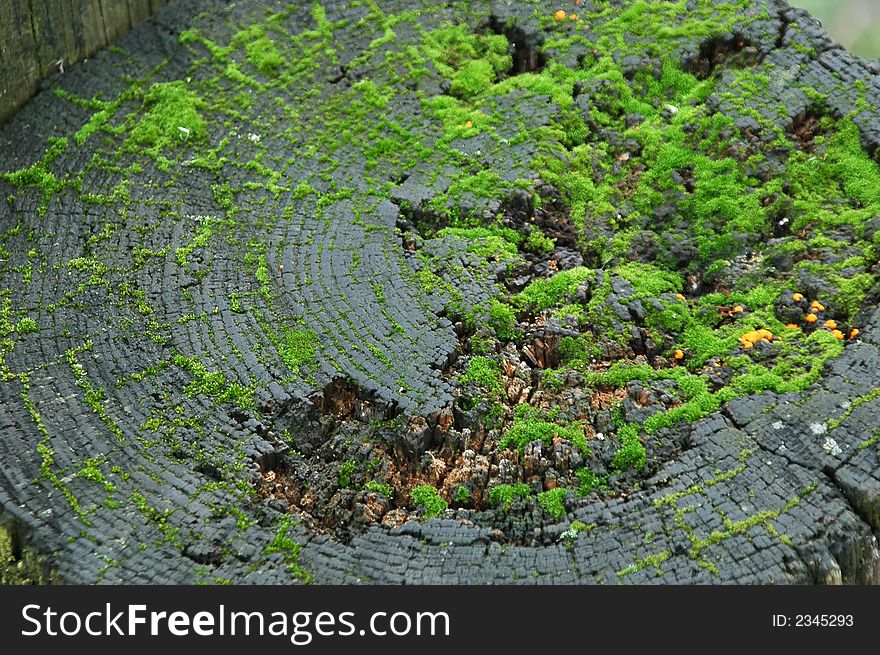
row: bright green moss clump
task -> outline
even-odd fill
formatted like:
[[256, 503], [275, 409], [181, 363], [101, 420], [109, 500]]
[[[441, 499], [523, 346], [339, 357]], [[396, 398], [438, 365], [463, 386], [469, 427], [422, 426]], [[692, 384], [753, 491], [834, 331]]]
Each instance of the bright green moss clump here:
[[542, 492], [537, 495], [538, 502], [542, 509], [556, 519], [560, 519], [565, 516], [565, 511], [564, 500], [568, 490], [564, 488], [557, 488], [548, 491]]
[[587, 495], [595, 489], [602, 487], [605, 481], [590, 470], [586, 468], [582, 468], [576, 472], [576, 477], [578, 482], [577, 491], [577, 495], [582, 497]]
[[494, 487], [489, 490], [489, 501], [492, 506], [501, 507], [506, 510], [510, 509], [515, 499], [520, 498], [528, 498], [531, 494], [531, 490], [527, 484], [521, 483], [514, 485], [503, 484]]
[[338, 474], [338, 483], [340, 488], [347, 488], [351, 486], [353, 481], [353, 477], [357, 469], [357, 462], [354, 460], [347, 460], [340, 468]]
[[519, 306], [527, 307], [535, 311], [540, 311], [561, 305], [572, 300], [580, 283], [594, 275], [594, 271], [584, 267], [576, 267], [556, 274], [549, 278], [543, 278], [534, 280], [522, 291], [514, 299]]
[[373, 493], [377, 493], [382, 495], [389, 499], [393, 499], [394, 495], [393, 489], [389, 483], [385, 481], [371, 480], [365, 484], [365, 489]]
[[441, 517], [448, 507], [448, 503], [440, 496], [436, 488], [429, 485], [421, 485], [414, 488], [411, 493], [413, 502], [416, 506], [423, 508], [424, 512], [424, 517], [428, 519]]
[[287, 329], [283, 331], [283, 340], [279, 346], [279, 353], [282, 359], [291, 370], [298, 372], [302, 365], [314, 366], [316, 362], [318, 343], [317, 335], [311, 330]]
[[499, 442], [499, 449], [513, 447], [522, 451], [526, 445], [535, 441], [540, 441], [546, 445], [552, 444], [554, 437], [567, 440], [572, 443], [585, 453], [589, 452], [583, 428], [581, 425], [575, 423], [566, 425], [555, 422], [553, 414], [548, 414], [539, 409], [527, 404], [523, 404], [516, 407], [513, 424], [504, 434]]
[[460, 70], [455, 73], [451, 85], [451, 92], [456, 96], [463, 98], [468, 98], [476, 95], [488, 88], [494, 80], [495, 72], [489, 62], [485, 60], [475, 60], [468, 63]]
[[35, 333], [39, 331], [39, 327], [36, 321], [29, 317], [25, 317], [20, 320], [16, 326], [16, 331], [21, 334]]
[[632, 468], [639, 470], [643, 469], [647, 460], [647, 456], [645, 447], [638, 435], [638, 427], [630, 425], [619, 430], [618, 436], [621, 441], [621, 446], [615, 455], [612, 461], [612, 466], [615, 470], [622, 471]]
[[252, 64], [262, 73], [267, 76], [274, 75], [284, 63], [284, 59], [274, 42], [264, 35], [264, 30], [257, 26], [256, 29], [252, 28], [249, 35], [255, 37], [244, 41], [244, 47], [247, 54], [248, 61]]
[[513, 63], [509, 52], [509, 43], [505, 36], [495, 34], [481, 35], [473, 33], [466, 25], [456, 25], [435, 30], [427, 34], [424, 51], [439, 73], [451, 81], [450, 89], [453, 95], [462, 98], [470, 98], [482, 92], [491, 86], [497, 77], [510, 69]]
[[155, 83], [145, 92], [143, 102], [144, 113], [138, 117], [136, 123], [131, 130], [131, 138], [139, 145], [149, 147], [157, 152], [186, 141], [197, 141], [205, 135], [206, 125], [199, 111], [204, 105], [202, 99], [188, 88], [186, 82], [179, 81]]
[[615, 268], [615, 272], [627, 280], [632, 284], [635, 291], [634, 297], [658, 297], [665, 293], [681, 291], [682, 283], [682, 276], [677, 273], [663, 270], [650, 264], [639, 262], [627, 262]]
[[252, 407], [254, 403], [252, 389], [246, 388], [239, 384], [229, 382], [221, 371], [208, 371], [204, 364], [199, 361], [197, 357], [186, 357], [182, 355], [175, 355], [172, 360], [175, 365], [191, 374], [194, 378], [192, 382], [186, 386], [184, 390], [191, 395], [204, 394], [215, 398], [222, 403], [228, 402], [237, 404], [242, 407]]
[[263, 551], [267, 554], [280, 553], [294, 576], [308, 585], [313, 580], [313, 575], [301, 567], [298, 562], [301, 548], [301, 544], [297, 543], [290, 534], [298, 522], [291, 516], [284, 516], [279, 522], [275, 536]]
[[45, 213], [48, 202], [52, 195], [61, 190], [64, 185], [63, 179], [59, 179], [50, 169], [50, 165], [68, 148], [69, 140], [65, 137], [57, 138], [53, 137], [49, 139], [50, 146], [43, 155], [42, 159], [25, 168], [9, 172], [0, 173], [0, 179], [4, 180], [17, 187], [36, 187], [42, 191], [42, 202], [39, 209], [40, 216]]
[[516, 315], [513, 309], [505, 303], [498, 301], [493, 301], [490, 308], [490, 324], [494, 330], [497, 337], [503, 340], [513, 340], [516, 336], [516, 328], [517, 322]]
[[501, 367], [495, 362], [482, 356], [475, 356], [470, 359], [465, 372], [460, 379], [460, 383], [464, 384], [468, 382], [475, 382], [482, 387], [491, 392], [496, 392], [501, 390]]

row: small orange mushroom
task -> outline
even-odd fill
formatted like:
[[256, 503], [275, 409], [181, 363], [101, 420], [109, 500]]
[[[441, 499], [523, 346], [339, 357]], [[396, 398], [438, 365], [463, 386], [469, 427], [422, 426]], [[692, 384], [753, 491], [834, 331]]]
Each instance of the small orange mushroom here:
[[804, 297], [801, 293], [797, 292], [796, 292], [792, 294], [792, 299], [796, 302], [802, 301]]
[[811, 313], [806, 315], [805, 320], [809, 323], [815, 323], [818, 319], [818, 318], [815, 313]]
[[467, 120], [465, 123], [465, 127], [467, 128], [471, 128], [473, 127], [473, 123], [472, 120]]
[[759, 329], [750, 331], [742, 335], [738, 340], [745, 349], [748, 349], [760, 342], [765, 341], [769, 342], [773, 339], [773, 335], [769, 330], [763, 329]]
[[565, 19], [567, 15], [565, 11], [560, 9], [561, 10], [557, 10], [554, 14], [554, 18], [558, 21], [566, 20]]
[[860, 332], [860, 330], [856, 328], [853, 328], [850, 333], [849, 337], [850, 339], [854, 339]]
[[674, 358], [677, 360], [682, 360], [684, 357], [684, 353], [681, 349], [677, 349], [674, 353]]
[[744, 312], [744, 308], [740, 305], [735, 305], [732, 310], [735, 313], [742, 313]]
[[836, 330], [838, 326], [837, 325], [836, 321], [829, 319], [824, 322], [824, 327], [825, 327], [832, 330]]
[[684, 302], [686, 299], [684, 295], [680, 293], [677, 293], [676, 296], [678, 300]]
[[576, 14], [572, 13], [569, 15], [569, 19], [572, 21], [576, 21], [578, 20], [578, 16]]
[[810, 306], [813, 311], [820, 312], [825, 311], [825, 307], [817, 300], [812, 302]]
[[786, 325], [786, 328], [791, 329], [796, 329], [799, 327], [798, 325], [793, 323], [790, 323]]
[[844, 340], [844, 336], [843, 333], [839, 330], [835, 329], [833, 330], [832, 331], [832, 335], [836, 338], [840, 340]]

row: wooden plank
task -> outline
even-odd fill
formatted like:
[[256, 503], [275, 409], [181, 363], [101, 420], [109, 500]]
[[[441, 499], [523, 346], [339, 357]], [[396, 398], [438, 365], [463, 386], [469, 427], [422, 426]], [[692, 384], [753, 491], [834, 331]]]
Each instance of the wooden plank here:
[[63, 60], [63, 66], [67, 68], [102, 49], [124, 34], [136, 24], [146, 19], [156, 10], [166, 4], [168, 0], [23, 0], [14, 2], [0, 2], [0, 123], [4, 120], [36, 92], [40, 80], [59, 70], [59, 60]]

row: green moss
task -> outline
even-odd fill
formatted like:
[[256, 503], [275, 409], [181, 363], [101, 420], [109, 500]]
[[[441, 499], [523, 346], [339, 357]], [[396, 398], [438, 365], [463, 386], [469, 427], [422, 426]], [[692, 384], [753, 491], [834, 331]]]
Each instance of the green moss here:
[[819, 485], [813, 484], [787, 503], [784, 507], [774, 510], [764, 510], [738, 521], [732, 521], [722, 514], [722, 519], [724, 526], [724, 530], [715, 530], [705, 538], [701, 538], [694, 534], [690, 534], [692, 544], [690, 554], [692, 558], [700, 558], [703, 550], [711, 546], [719, 544], [725, 540], [737, 535], [743, 534], [755, 527], [762, 526], [769, 530], [773, 528], [771, 521], [790, 511], [799, 504], [803, 498], [814, 490]]
[[279, 355], [291, 371], [299, 372], [302, 365], [311, 368], [317, 366], [318, 338], [314, 331], [289, 328], [282, 331], [283, 340], [279, 346]]
[[[459, 175], [449, 187], [446, 196], [456, 202], [466, 196], [490, 199], [498, 197], [507, 186], [496, 172], [490, 169], [484, 169], [474, 174], [466, 173]], [[446, 198], [442, 195], [428, 203], [440, 210], [445, 209]], [[438, 203], [443, 202], [443, 207]]]
[[[861, 224], [878, 212], [878, 170], [858, 144], [858, 131], [850, 121], [826, 123], [830, 133], [810, 152], [792, 152], [786, 175], [766, 183], [752, 177], [765, 153], [744, 164], [725, 154], [737, 133], [723, 114], [707, 115], [703, 101], [716, 90], [716, 79], [698, 80], [677, 67], [682, 39], [694, 43], [727, 31], [746, 14], [747, 1], [727, 3], [635, 0], [622, 6], [601, 1], [581, 10], [592, 32], [580, 21], [553, 22], [547, 11], [532, 17], [551, 26], [545, 49], [552, 57], [543, 71], [512, 76], [508, 39], [465, 23], [427, 32], [418, 11], [388, 16], [372, 2], [357, 3], [366, 14], [355, 30], [370, 46], [350, 67], [367, 75], [349, 88], [325, 94], [317, 70], [338, 63], [332, 25], [320, 4], [311, 5], [312, 30], [287, 36], [283, 12], [237, 33], [225, 48], [188, 29], [180, 41], [205, 47], [208, 57], [197, 61], [192, 83], [170, 82], [149, 87], [141, 110], [122, 122], [132, 135], [129, 150], [146, 148], [152, 153], [202, 144], [208, 130], [203, 116], [221, 116], [231, 131], [250, 124], [271, 132], [277, 117], [251, 114], [276, 102], [289, 126], [290, 159], [229, 161], [216, 150], [197, 154], [186, 164], [212, 170], [215, 203], [231, 215], [265, 186], [277, 199], [282, 190], [299, 202], [283, 216], [294, 224], [299, 214], [327, 208], [344, 193], [329, 184], [333, 166], [363, 165], [366, 171], [357, 188], [384, 198], [403, 171], [441, 172], [450, 190], [430, 202], [442, 220], [458, 226], [438, 233], [469, 239], [468, 252], [486, 260], [509, 261], [522, 250], [547, 253], [554, 244], [537, 228], [524, 235], [486, 223], [481, 213], [458, 215], [475, 200], [502, 198], [513, 183], [489, 149], [521, 142], [537, 145], [537, 158], [522, 163], [560, 191], [587, 252], [605, 269], [606, 284], [585, 304], [576, 299], [577, 287], [593, 275], [592, 269], [576, 269], [534, 282], [508, 304], [498, 300], [474, 309], [458, 290], [427, 265], [416, 276], [423, 290], [447, 299], [452, 315], [487, 321], [500, 340], [516, 340], [517, 311], [576, 315], [585, 334], [559, 344], [563, 361], [585, 372], [589, 386], [618, 387], [633, 379], [674, 381], [681, 404], [618, 432], [622, 444], [613, 462], [617, 470], [644, 469], [647, 455], [639, 436], [703, 416], [738, 394], [801, 389], [820, 378], [824, 363], [844, 346], [826, 332], [782, 332], [772, 306], [791, 280], [737, 280], [733, 292], [678, 302], [671, 295], [682, 290], [683, 271], [662, 253], [653, 263], [625, 262], [633, 236], [647, 227], [663, 233], [667, 226], [655, 223], [654, 210], [675, 196], [677, 224], [700, 248], [688, 271], [713, 276], [728, 269], [745, 244], [759, 244], [768, 237], [775, 206], [766, 207], [761, 199], [776, 196], [804, 237], [785, 242], [801, 259], [819, 248], [844, 249], [822, 229]], [[646, 302], [647, 330], [664, 351], [670, 368], [615, 364], [607, 373], [609, 342], [628, 345], [604, 303], [612, 274], [629, 280], [637, 298], [660, 298], [661, 308]], [[797, 263], [794, 273], [810, 271], [832, 283], [829, 307], [851, 318], [877, 278], [868, 272], [877, 252], [861, 242], [832, 267], [815, 260]], [[568, 439], [587, 451], [582, 425], [559, 423], [553, 413], [521, 409], [499, 443], [521, 449], [532, 440]], [[274, 314], [265, 223], [259, 223], [244, 266], [256, 276], [260, 293], [230, 294], [232, 311]], [[313, 331], [264, 328], [265, 333], [291, 372], [316, 366], [320, 346]], [[208, 370], [194, 358], [176, 357], [173, 362], [194, 376], [186, 391], [232, 402], [252, 391]], [[549, 123], [538, 128], [514, 125], [497, 110], [495, 99], [514, 92], [551, 106]], [[431, 68], [448, 81], [451, 95], [422, 98], [425, 117], [401, 116], [393, 92], [403, 82], [418, 95]], [[47, 158], [26, 170], [3, 174], [13, 185], [44, 190], [44, 202], [70, 182]], [[97, 247], [66, 264], [103, 290], [123, 272], [108, 267]], [[770, 76], [729, 66], [724, 75], [737, 80], [731, 99], [745, 111], [748, 94], [768, 87]], [[474, 357], [462, 378], [495, 393], [503, 388], [500, 367], [490, 359]], [[79, 146], [96, 132], [113, 135], [117, 105], [88, 101], [96, 114], [73, 138]], [[188, 267], [198, 249], [211, 247], [216, 225], [204, 223], [189, 231], [191, 240], [174, 251], [177, 264]], [[740, 349], [738, 338], [759, 326], [774, 331], [771, 356], [763, 359]], [[625, 79], [619, 63], [621, 53], [645, 54], [661, 64], [659, 77], [648, 69]], [[731, 386], [711, 392], [703, 368], [714, 358], [734, 368]], [[293, 158], [310, 161], [304, 168], [323, 171], [289, 189], [279, 185]], [[323, 97], [321, 114], [310, 115], [304, 103], [286, 102], [297, 89]], [[577, 82], [596, 83], [587, 114], [573, 103]], [[223, 182], [222, 170], [238, 166], [252, 178], [239, 190]], [[600, 487], [603, 481], [586, 469], [576, 472], [578, 495]], [[48, 439], [38, 447], [47, 476], [60, 480]], [[720, 320], [718, 308], [738, 301], [747, 306], [748, 316]], [[81, 383], [87, 404], [102, 412], [103, 390]], [[482, 11], [456, 4], [456, 18], [477, 25]], [[479, 136], [485, 161], [453, 142]], [[591, 131], [594, 126], [620, 134], [628, 152]], [[390, 368], [393, 361], [375, 344], [361, 347]], [[396, 50], [398, 36], [421, 35], [422, 43]], [[685, 190], [675, 179], [686, 168], [693, 177], [694, 188]], [[566, 370], [545, 374], [546, 387], [561, 384]], [[642, 113], [642, 125], [628, 130], [625, 115]], [[388, 286], [374, 285], [375, 301], [384, 306]], [[442, 124], [426, 136], [420, 128], [433, 118]], [[35, 327], [22, 318], [14, 330], [23, 335]], [[670, 354], [679, 347], [687, 356], [674, 362]], [[672, 117], [661, 111], [668, 103], [679, 109]], [[496, 340], [484, 337], [483, 348], [497, 348]], [[134, 259], [142, 267], [147, 261], [141, 248]], [[639, 156], [629, 151], [629, 139], [636, 141]], [[271, 215], [271, 197], [259, 217]], [[755, 278], [767, 270], [757, 260]], [[102, 201], [126, 200], [122, 192]], [[351, 275], [360, 272], [355, 255]]]
[[587, 534], [598, 526], [596, 523], [587, 524], [579, 520], [571, 521], [569, 528], [562, 533], [559, 538], [561, 542], [564, 542], [569, 549], [573, 549], [575, 541], [580, 534]]
[[264, 255], [261, 255], [256, 258], [256, 267], [254, 271], [254, 274], [260, 286], [260, 293], [264, 299], [269, 300], [271, 297], [270, 280], [268, 268], [268, 264]]
[[828, 431], [833, 430], [840, 426], [857, 408], [880, 397], [880, 386], [852, 400], [844, 413], [839, 417], [835, 419], [829, 419], [827, 423]]
[[576, 471], [575, 475], [578, 482], [576, 493], [579, 497], [583, 497], [589, 495], [593, 490], [601, 488], [605, 485], [605, 479], [598, 476], [587, 468], [583, 468]]
[[514, 485], [510, 485], [504, 484], [493, 487], [489, 490], [489, 503], [494, 507], [501, 507], [505, 510], [509, 510], [514, 502], [517, 498], [528, 498], [531, 494], [531, 490], [527, 484], [522, 483]]
[[653, 566], [657, 570], [658, 574], [662, 573], [659, 565], [668, 560], [671, 555], [670, 551], [662, 551], [660, 552], [643, 558], [634, 564], [618, 572], [618, 576], [622, 578], [633, 573], [640, 571], [649, 566]]
[[468, 241], [467, 250], [480, 258], [495, 261], [506, 261], [515, 258], [518, 252], [518, 244], [522, 242], [522, 236], [509, 228], [477, 227], [446, 227], [437, 232], [436, 236], [440, 238], [448, 236], [454, 236]]
[[276, 74], [285, 61], [274, 41], [267, 37], [265, 28], [260, 25], [255, 25], [238, 33], [234, 39], [243, 43], [248, 62], [265, 75], [272, 76]]
[[58, 156], [65, 151], [68, 145], [68, 138], [55, 138], [49, 140], [49, 147], [44, 154], [41, 160], [24, 169], [0, 174], [0, 179], [4, 180], [17, 187], [35, 187], [42, 191], [42, 203], [39, 209], [41, 216], [45, 213], [49, 199], [64, 187], [64, 181], [58, 179], [49, 167]]
[[560, 519], [564, 517], [566, 512], [564, 503], [567, 492], [566, 488], [557, 488], [537, 494], [537, 499], [539, 504], [543, 510], [555, 518]]
[[411, 493], [413, 503], [417, 506], [423, 509], [425, 519], [441, 517], [448, 507], [448, 503], [440, 496], [436, 488], [429, 485], [421, 485], [414, 487]]
[[[74, 135], [74, 140], [77, 145], [81, 146], [92, 135], [100, 131], [116, 135], [121, 134], [124, 130], [124, 126], [111, 126], [110, 120], [117, 111], [129, 94], [126, 92], [115, 100], [107, 102], [96, 99], [89, 101], [86, 106], [97, 109], [90, 118]], [[68, 98], [76, 103], [76, 99], [68, 96]]]
[[858, 444], [857, 449], [862, 450], [873, 446], [880, 442], [880, 429], [874, 429], [873, 436], [868, 439], [864, 440]]
[[467, 99], [484, 91], [494, 82], [495, 72], [490, 62], [482, 59], [470, 61], [453, 74], [450, 90], [454, 96]]
[[92, 409], [120, 443], [125, 443], [126, 439], [122, 430], [109, 414], [105, 406], [105, 399], [106, 393], [104, 389], [94, 387], [83, 366], [79, 362], [77, 356], [78, 352], [92, 350], [92, 341], [86, 341], [81, 347], [68, 349], [65, 353], [65, 360], [69, 365], [77, 386], [83, 391], [83, 402]]
[[198, 216], [193, 218], [197, 219], [199, 223], [198, 227], [191, 241], [184, 245], [175, 249], [175, 258], [178, 265], [184, 267], [188, 266], [188, 258], [197, 250], [206, 248], [211, 238], [214, 236], [215, 230], [225, 228], [229, 228], [233, 225], [232, 221], [225, 219], [220, 219], [209, 216]]
[[664, 270], [650, 264], [638, 262], [628, 262], [618, 266], [613, 270], [632, 284], [635, 291], [634, 298], [649, 297], [656, 298], [667, 293], [681, 292], [683, 280], [680, 274]]
[[[498, 247], [486, 253], [490, 256], [504, 253], [511, 256], [515, 255], [517, 250], [516, 246], [523, 241], [523, 236], [518, 232], [512, 229], [495, 226], [485, 227], [447, 227], [438, 231], [436, 237], [455, 236], [476, 243], [483, 241], [488, 245], [496, 245]], [[477, 253], [476, 249], [470, 251]]]
[[353, 480], [353, 476], [356, 472], [357, 468], [357, 461], [353, 460], [347, 460], [340, 468], [338, 474], [338, 484], [340, 488], [348, 488], [352, 486]]
[[111, 493], [116, 491], [116, 487], [105, 475], [100, 467], [106, 463], [104, 458], [100, 457], [89, 458], [83, 463], [82, 468], [76, 474], [77, 477], [89, 480], [96, 483], [100, 484], [106, 491]]
[[438, 72], [452, 83], [451, 91], [461, 97], [470, 97], [484, 91], [497, 77], [510, 69], [512, 65], [512, 59], [509, 52], [509, 43], [504, 36], [493, 34], [476, 34], [467, 25], [453, 25], [427, 32], [424, 36], [424, 44], [422, 52], [433, 64]]
[[514, 298], [514, 302], [520, 306], [535, 311], [540, 311], [555, 307], [572, 300], [580, 283], [594, 275], [594, 270], [583, 267], [578, 267], [559, 272], [549, 278], [534, 280]]
[[214, 398], [221, 403], [233, 403], [245, 408], [254, 407], [253, 390], [236, 383], [230, 383], [221, 371], [210, 372], [196, 357], [188, 357], [181, 355], [176, 355], [171, 359], [175, 365], [191, 374], [194, 378], [192, 382], [185, 387], [184, 391], [189, 394], [204, 394]]
[[493, 329], [498, 339], [508, 341], [516, 338], [516, 328], [517, 322], [516, 315], [512, 307], [500, 301], [494, 300], [490, 307], [490, 316], [489, 323]]
[[319, 192], [306, 182], [299, 182], [294, 188], [292, 192], [292, 197], [297, 200], [301, 200], [313, 194], [319, 195]]
[[612, 468], [618, 471], [624, 471], [631, 468], [638, 470], [642, 470], [646, 465], [647, 457], [646, 449], [639, 436], [637, 427], [633, 425], [627, 425], [618, 430], [617, 435], [621, 442], [621, 446], [616, 452], [611, 464]]
[[29, 317], [21, 318], [16, 326], [16, 330], [20, 335], [39, 332], [39, 327], [36, 321]]
[[470, 492], [467, 487], [463, 485], [458, 485], [452, 495], [453, 501], [461, 505], [468, 504], [471, 500], [471, 496]]
[[511, 447], [523, 451], [526, 445], [535, 441], [539, 441], [548, 446], [552, 444], [554, 438], [564, 439], [575, 445], [583, 452], [589, 454], [589, 450], [582, 425], [575, 423], [564, 425], [553, 421], [553, 416], [527, 404], [523, 404], [516, 407], [513, 423], [503, 435], [498, 444], [499, 450]]
[[371, 480], [366, 483], [365, 488], [368, 491], [380, 494], [389, 499], [393, 499], [394, 495], [393, 489], [387, 481]]
[[364, 79], [355, 83], [352, 88], [360, 92], [362, 99], [366, 106], [373, 110], [385, 110], [393, 95], [390, 89], [382, 88], [369, 79]]
[[491, 392], [498, 392], [502, 390], [501, 372], [501, 368], [498, 363], [483, 356], [475, 356], [470, 359], [465, 372], [460, 378], [461, 383], [475, 382], [485, 389]]
[[298, 563], [301, 547], [289, 534], [299, 524], [292, 516], [284, 516], [279, 520], [276, 534], [264, 550], [265, 554], [280, 553], [294, 576], [306, 584], [312, 583], [313, 575], [301, 567]]
[[203, 138], [206, 130], [206, 124], [199, 111], [204, 105], [204, 101], [190, 89], [184, 81], [154, 83], [144, 94], [142, 115], [138, 116], [136, 124], [132, 128], [130, 134], [136, 144], [148, 147], [156, 153], [175, 146], [185, 141], [197, 141]]
[[539, 229], [533, 229], [530, 233], [524, 245], [531, 251], [540, 254], [547, 254], [553, 251], [555, 244], [554, 240], [547, 237]]

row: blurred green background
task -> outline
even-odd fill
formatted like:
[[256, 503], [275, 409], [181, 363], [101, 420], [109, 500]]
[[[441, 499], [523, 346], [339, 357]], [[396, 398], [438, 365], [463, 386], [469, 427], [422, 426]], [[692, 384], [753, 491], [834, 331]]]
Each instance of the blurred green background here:
[[788, 0], [791, 5], [804, 8], [821, 20], [826, 31], [838, 42], [854, 53], [863, 57], [880, 58], [880, 0]]

